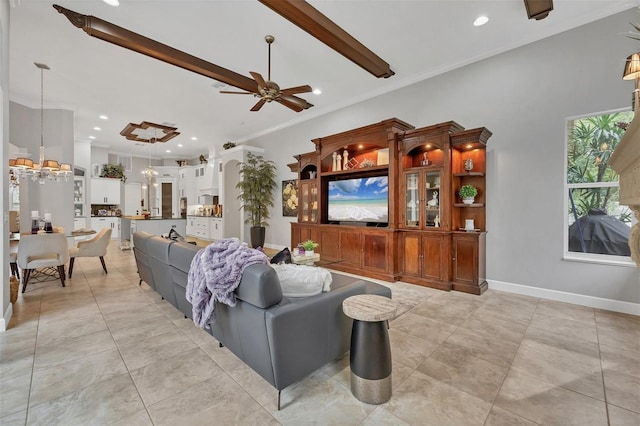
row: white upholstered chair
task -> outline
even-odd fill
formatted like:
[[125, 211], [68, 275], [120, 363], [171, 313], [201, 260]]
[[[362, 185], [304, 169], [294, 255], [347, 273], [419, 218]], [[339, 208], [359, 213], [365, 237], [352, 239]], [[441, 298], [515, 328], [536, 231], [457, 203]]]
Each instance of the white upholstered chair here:
[[95, 237], [89, 240], [81, 241], [77, 243], [76, 247], [69, 250], [70, 261], [69, 268], [69, 277], [71, 279], [75, 258], [80, 257], [99, 257], [105, 274], [108, 273], [107, 270], [104, 259], [107, 251], [107, 247], [111, 239], [112, 228], [103, 228]]
[[51, 233], [49, 234], [43, 234], [25, 235], [20, 238], [17, 254], [17, 264], [23, 271], [23, 287], [22, 292], [25, 292], [32, 271], [36, 269], [52, 267], [57, 268], [62, 286], [65, 287], [65, 265], [69, 257], [67, 240], [64, 234], [58, 233]]

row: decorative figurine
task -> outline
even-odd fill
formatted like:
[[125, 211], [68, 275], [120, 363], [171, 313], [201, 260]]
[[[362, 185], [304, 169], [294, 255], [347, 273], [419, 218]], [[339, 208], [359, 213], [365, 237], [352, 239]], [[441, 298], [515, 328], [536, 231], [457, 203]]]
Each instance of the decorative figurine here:
[[341, 171], [342, 169], [342, 159], [340, 154], [337, 154], [336, 159], [336, 171]]
[[349, 161], [348, 156], [349, 154], [346, 148], [345, 148], [343, 152], [342, 160], [343, 162], [343, 170], [348, 170], [349, 168]]
[[423, 160], [421, 162], [421, 166], [425, 166], [429, 165], [428, 153], [426, 152], [424, 152], [423, 155]]
[[470, 157], [469, 159], [464, 160], [464, 170], [468, 172], [470, 172], [473, 168], [473, 161]]
[[427, 205], [433, 207], [437, 207], [438, 205], [438, 191], [434, 191], [432, 197], [432, 199], [427, 201]]
[[434, 219], [434, 227], [440, 227], [440, 219], [439, 215], [436, 215]]
[[337, 154], [335, 151], [332, 155], [333, 159], [332, 171], [337, 171], [337, 161], [336, 163], [337, 158]]

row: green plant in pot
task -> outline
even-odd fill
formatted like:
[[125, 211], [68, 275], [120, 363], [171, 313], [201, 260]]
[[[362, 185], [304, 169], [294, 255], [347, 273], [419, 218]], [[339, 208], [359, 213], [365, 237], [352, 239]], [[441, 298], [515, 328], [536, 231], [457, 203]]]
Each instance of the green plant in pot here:
[[467, 184], [462, 186], [458, 192], [458, 193], [462, 200], [464, 204], [473, 204], [474, 202], [475, 197], [477, 196], [478, 192], [476, 187], [472, 185]]
[[121, 164], [116, 165], [112, 164], [103, 164], [102, 173], [101, 171], [100, 177], [106, 178], [110, 178], [119, 179], [123, 182], [126, 182], [126, 176], [124, 172], [124, 166]]
[[301, 245], [304, 249], [305, 251], [305, 255], [306, 255], [310, 256], [314, 254], [314, 250], [319, 244], [310, 239], [301, 243]]
[[270, 160], [266, 160], [261, 156], [248, 152], [246, 161], [238, 164], [241, 180], [236, 184], [236, 188], [241, 191], [237, 198], [242, 202], [241, 206], [244, 210], [247, 216], [244, 222], [251, 225], [251, 245], [255, 248], [264, 246], [265, 237], [265, 226], [268, 226], [269, 212], [269, 207], [274, 207], [274, 201], [273, 192], [276, 186], [276, 167], [274, 162]]

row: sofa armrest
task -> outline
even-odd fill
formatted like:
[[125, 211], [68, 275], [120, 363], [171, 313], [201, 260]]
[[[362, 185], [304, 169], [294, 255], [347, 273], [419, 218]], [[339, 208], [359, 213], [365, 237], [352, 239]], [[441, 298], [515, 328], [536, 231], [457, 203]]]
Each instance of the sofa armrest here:
[[352, 320], [345, 316], [342, 310], [342, 302], [349, 296], [366, 293], [366, 282], [359, 280], [352, 284], [319, 295], [297, 300], [290, 303], [273, 307], [267, 310], [265, 315], [266, 327], [275, 380], [276, 389], [283, 389], [296, 381], [318, 369], [328, 362], [341, 356], [348, 350]]

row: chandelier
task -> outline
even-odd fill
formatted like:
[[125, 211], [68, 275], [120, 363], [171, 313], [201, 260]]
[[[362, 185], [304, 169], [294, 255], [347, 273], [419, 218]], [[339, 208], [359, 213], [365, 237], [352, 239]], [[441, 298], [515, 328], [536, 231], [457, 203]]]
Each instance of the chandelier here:
[[[158, 171], [154, 170], [152, 166], [151, 167], [150, 154], [150, 147], [149, 145], [148, 158], [148, 166], [141, 172], [144, 177], [151, 183], [154, 178], [158, 175]], [[156, 142], [156, 141], [155, 137], [151, 137], [150, 142], [152, 144]]]
[[43, 78], [44, 70], [50, 69], [46, 64], [34, 63], [41, 72], [41, 129], [40, 140], [39, 159], [38, 163], [34, 163], [31, 159], [24, 157], [20, 157], [9, 160], [10, 169], [18, 176], [23, 178], [30, 177], [34, 181], [39, 181], [40, 184], [44, 184], [46, 180], [59, 181], [63, 179], [67, 182], [72, 175], [72, 169], [70, 164], [63, 163], [59, 163], [55, 160], [46, 159], [45, 155], [44, 140], [44, 112], [43, 101], [44, 97], [43, 82]]

